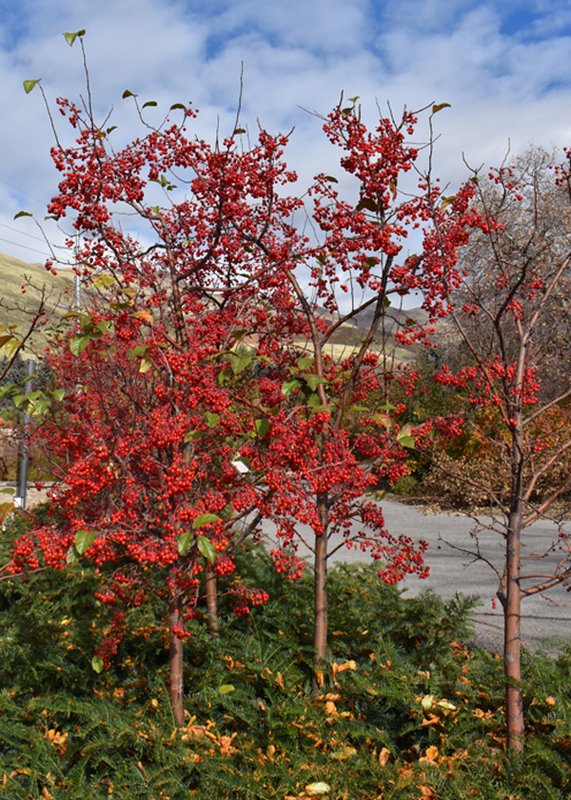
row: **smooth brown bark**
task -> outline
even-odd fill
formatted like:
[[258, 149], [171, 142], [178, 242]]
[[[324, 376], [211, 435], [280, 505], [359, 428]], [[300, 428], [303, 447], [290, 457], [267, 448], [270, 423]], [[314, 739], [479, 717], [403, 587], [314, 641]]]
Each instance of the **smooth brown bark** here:
[[314, 629], [313, 633], [314, 669], [313, 687], [316, 692], [324, 685], [324, 669], [327, 657], [328, 635], [328, 564], [327, 560], [328, 552], [327, 532], [328, 528], [328, 516], [326, 499], [322, 497], [318, 501], [318, 509], [323, 528], [321, 535], [315, 537], [314, 570]]
[[323, 686], [324, 678], [324, 667], [327, 655], [328, 625], [327, 563], [327, 541], [325, 533], [315, 539], [314, 580], [314, 634], [313, 638], [314, 658], [314, 689], [318, 689]]
[[176, 633], [177, 629], [181, 629], [183, 624], [182, 605], [182, 600], [179, 595], [171, 600], [169, 611], [169, 695], [175, 724], [180, 728], [184, 723], [184, 651], [183, 640]]
[[[504, 608], [504, 663], [507, 748], [508, 753], [523, 753], [525, 728], [521, 682], [521, 613], [522, 591], [520, 583], [521, 571], [521, 545], [523, 518], [522, 486], [523, 482], [523, 431], [521, 406], [519, 400], [515, 412], [514, 429], [512, 434], [511, 457], [512, 474], [511, 479], [511, 499], [506, 538], [506, 592]], [[525, 349], [521, 347], [518, 368], [518, 386], [522, 386]]]
[[217, 579], [216, 574], [211, 567], [207, 567], [205, 574], [206, 601], [207, 605], [208, 628], [209, 632], [212, 637], [219, 637], [218, 599], [217, 586]]
[[506, 601], [504, 611], [504, 665], [506, 708], [507, 752], [523, 752], [525, 731], [521, 682], [521, 604], [522, 594], [519, 581], [520, 577], [521, 545], [521, 511], [510, 514], [507, 544], [507, 572]]

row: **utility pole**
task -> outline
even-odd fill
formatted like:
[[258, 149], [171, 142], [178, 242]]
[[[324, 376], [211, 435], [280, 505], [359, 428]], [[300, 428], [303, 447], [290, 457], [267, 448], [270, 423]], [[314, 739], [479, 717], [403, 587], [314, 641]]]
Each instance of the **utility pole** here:
[[81, 279], [80, 275], [76, 272], [75, 277], [75, 301], [76, 311], [81, 311]]
[[[29, 414], [25, 411], [23, 419], [23, 425], [18, 452], [18, 462], [17, 493], [14, 499], [15, 505], [24, 510], [26, 507], [26, 501], [29, 465], [29, 449], [27, 439], [31, 419]], [[32, 377], [34, 373], [35, 364], [32, 359], [26, 359], [26, 375], [24, 387], [24, 395], [29, 395], [33, 388], [32, 384], [33, 382]]]

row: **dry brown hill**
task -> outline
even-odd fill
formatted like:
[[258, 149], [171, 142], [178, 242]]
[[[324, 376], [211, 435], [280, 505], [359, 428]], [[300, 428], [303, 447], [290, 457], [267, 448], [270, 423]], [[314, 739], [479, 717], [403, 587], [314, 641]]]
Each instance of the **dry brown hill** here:
[[[0, 253], [0, 325], [16, 325], [20, 333], [27, 331], [32, 317], [38, 310], [42, 297], [45, 305], [45, 312], [48, 317], [55, 319], [68, 311], [73, 304], [74, 298], [74, 277], [70, 270], [59, 270], [57, 275], [53, 275], [45, 269], [42, 264], [29, 264], [7, 255]], [[32, 346], [36, 349], [41, 348], [45, 341], [45, 333], [41, 330], [33, 336]]]

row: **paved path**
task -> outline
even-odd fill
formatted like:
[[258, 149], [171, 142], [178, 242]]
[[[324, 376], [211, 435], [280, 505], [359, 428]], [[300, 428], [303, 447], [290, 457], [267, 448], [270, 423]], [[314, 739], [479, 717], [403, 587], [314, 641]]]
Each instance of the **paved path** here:
[[[489, 566], [454, 549], [446, 541], [457, 547], [469, 547], [475, 543], [470, 534], [475, 528], [474, 519], [461, 514], [425, 513], [421, 507], [385, 500], [382, 505], [388, 530], [395, 535], [404, 534], [417, 539], [424, 539], [430, 544], [425, 559], [431, 570], [430, 577], [422, 581], [411, 575], [400, 584], [409, 596], [417, 596], [424, 588], [430, 588], [445, 599], [452, 599], [456, 593], [479, 596], [481, 604], [474, 614], [476, 633], [479, 641], [493, 648], [500, 648], [502, 639], [502, 617], [500, 609], [493, 609], [492, 604], [497, 588], [497, 578]], [[561, 585], [542, 594], [524, 599], [522, 629], [523, 641], [530, 646], [540, 645], [551, 637], [562, 637], [571, 643], [571, 581], [566, 585]], [[543, 551], [554, 538], [554, 527], [552, 523], [542, 522], [531, 527], [525, 534], [524, 552]], [[504, 541], [500, 535], [485, 531], [480, 538], [481, 551], [495, 564], [502, 564]], [[332, 563], [362, 561], [362, 552], [341, 548], [332, 559]], [[29, 498], [32, 504], [45, 497], [32, 489]], [[300, 549], [300, 555], [305, 556], [310, 554]], [[571, 519], [567, 525], [571, 531]]]
[[[475, 526], [474, 520], [463, 514], [425, 513], [421, 508], [392, 501], [382, 501], [388, 531], [396, 535], [403, 534], [428, 541], [429, 547], [425, 559], [431, 570], [430, 576], [424, 581], [410, 575], [400, 584], [409, 596], [416, 596], [425, 588], [432, 589], [445, 599], [453, 598], [456, 593], [479, 596], [481, 603], [474, 615], [478, 640], [490, 647], [500, 648], [502, 639], [502, 617], [500, 609], [493, 609], [492, 602], [499, 582], [492, 570], [483, 561], [477, 561], [446, 544], [444, 540], [458, 547], [470, 547], [475, 541], [470, 535]], [[522, 637], [526, 645], [535, 646], [552, 637], [562, 637], [571, 642], [571, 582], [566, 586], [559, 586], [541, 595], [525, 598], [523, 608]], [[525, 534], [525, 547], [528, 552], [534, 552], [552, 541], [555, 528], [551, 523], [541, 522], [531, 527]], [[480, 537], [481, 550], [494, 564], [502, 564], [504, 540], [500, 535], [485, 530]], [[357, 562], [363, 560], [361, 551], [340, 549], [331, 561]]]

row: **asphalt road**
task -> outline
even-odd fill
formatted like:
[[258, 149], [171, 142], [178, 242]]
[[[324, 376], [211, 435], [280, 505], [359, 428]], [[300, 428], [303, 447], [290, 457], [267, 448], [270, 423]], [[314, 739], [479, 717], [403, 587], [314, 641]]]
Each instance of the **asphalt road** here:
[[[430, 588], [445, 599], [451, 599], [458, 593], [477, 596], [481, 603], [474, 613], [475, 631], [478, 641], [491, 648], [500, 648], [502, 639], [502, 617], [500, 609], [492, 606], [498, 583], [497, 577], [488, 565], [453, 548], [474, 548], [474, 539], [470, 535], [475, 527], [474, 519], [463, 514], [427, 513], [423, 508], [384, 499], [382, 506], [388, 530], [395, 535], [402, 534], [427, 541], [430, 545], [424, 559], [430, 568], [430, 575], [425, 581], [409, 575], [400, 585], [408, 596], [417, 596], [424, 588]], [[543, 593], [526, 598], [523, 604], [522, 637], [525, 644], [532, 647], [544, 644], [554, 637], [560, 637], [571, 642], [571, 581]], [[555, 527], [552, 523], [539, 522], [525, 532], [523, 553], [543, 552], [554, 539]], [[481, 552], [494, 564], [503, 565], [504, 539], [499, 535], [485, 530], [479, 537]], [[361, 551], [342, 548], [332, 557], [331, 562], [358, 562], [363, 560]], [[43, 495], [31, 490], [29, 499], [31, 503], [44, 499]], [[308, 550], [299, 549], [300, 556], [310, 557]], [[549, 566], [549, 558], [540, 564], [542, 569]], [[566, 528], [571, 534], [571, 519]]]
[[[459, 551], [454, 547], [473, 548], [475, 541], [471, 534], [475, 527], [475, 521], [466, 515], [424, 512], [422, 508], [392, 501], [383, 501], [382, 505], [388, 530], [395, 535], [403, 534], [428, 541], [429, 548], [424, 559], [430, 568], [430, 576], [423, 580], [410, 575], [400, 584], [408, 596], [417, 596], [423, 589], [430, 588], [445, 599], [451, 599], [458, 593], [477, 596], [481, 602], [474, 614], [475, 630], [478, 641], [493, 649], [500, 648], [502, 639], [502, 616], [499, 606], [494, 610], [492, 602], [498, 586], [498, 580], [492, 569], [485, 563]], [[551, 589], [544, 593], [525, 598], [523, 605], [522, 638], [525, 644], [532, 647], [544, 644], [552, 637], [561, 637], [571, 642], [571, 582]], [[555, 525], [543, 521], [525, 530], [524, 553], [541, 552], [556, 538]], [[485, 530], [479, 537], [480, 548], [483, 555], [496, 565], [503, 565], [504, 540], [499, 534]], [[359, 551], [342, 548], [332, 557], [331, 562], [358, 562], [363, 560], [363, 554]], [[548, 566], [549, 558], [540, 562], [541, 572]], [[299, 549], [300, 556], [307, 556], [309, 552]]]

